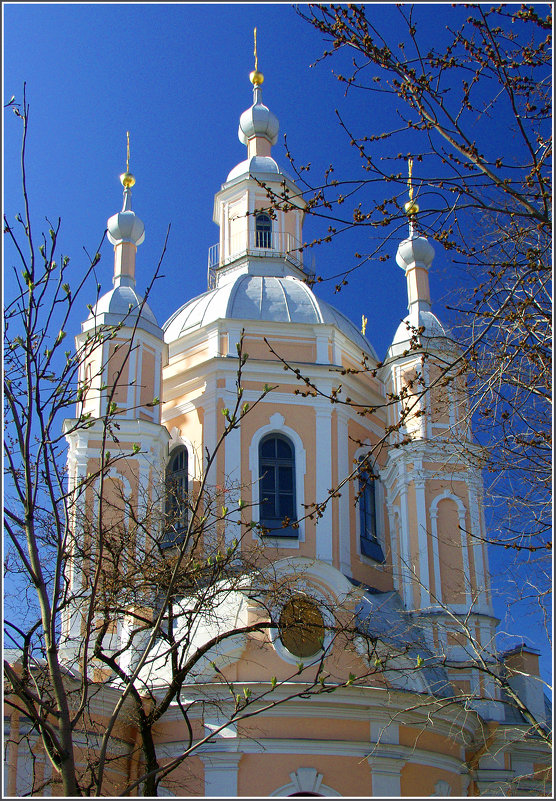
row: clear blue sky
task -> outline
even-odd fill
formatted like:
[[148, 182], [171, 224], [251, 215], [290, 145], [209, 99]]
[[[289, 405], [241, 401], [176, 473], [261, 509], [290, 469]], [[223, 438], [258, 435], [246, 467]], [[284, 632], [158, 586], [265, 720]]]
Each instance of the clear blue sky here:
[[[239, 115], [252, 103], [252, 88], [248, 76], [253, 67], [253, 27], [258, 29], [259, 66], [265, 76], [263, 100], [280, 119], [280, 135], [272, 155], [287, 170], [282, 134], [299, 164], [311, 163], [315, 177], [333, 162], [339, 175], [350, 165], [351, 174], [359, 174], [357, 161], [336, 121], [334, 110], [337, 106], [353, 117], [355, 109], [351, 98], [343, 99], [343, 87], [331, 76], [331, 62], [309, 68], [322, 52], [321, 37], [286, 4], [137, 4], [28, 4], [5, 6], [5, 99], [20, 98], [25, 80], [31, 109], [28, 158], [32, 203], [36, 217], [62, 217], [62, 244], [78, 271], [81, 246], [94, 250], [109, 216], [121, 208], [121, 188], [118, 177], [125, 167], [125, 132], [131, 131], [131, 168], [138, 181], [133, 191], [134, 208], [146, 225], [146, 240], [138, 252], [138, 287], [140, 291], [158, 260], [167, 225], [173, 224], [163, 271], [166, 277], [150, 303], [160, 324], [184, 301], [206, 289], [207, 248], [218, 240], [218, 228], [212, 221], [213, 197], [233, 166], [245, 158], [245, 148], [236, 137]], [[363, 312], [369, 320], [367, 333], [381, 358], [407, 308], [405, 277], [394, 261], [395, 244], [390, 245], [391, 259], [385, 266], [364, 269], [340, 294], [333, 297], [334, 280], [318, 290], [359, 324]], [[311, 251], [318, 273], [329, 277], [353, 265], [353, 252], [366, 252], [366, 232]], [[19, 124], [8, 116], [5, 135], [5, 187], [8, 214], [17, 212]], [[103, 287], [110, 288], [111, 248], [106, 242], [100, 269]], [[326, 225], [311, 220], [306, 226], [305, 239], [324, 232]], [[376, 125], [381, 125], [377, 107], [371, 109]], [[439, 253], [438, 270], [446, 264]]]
[[[310, 66], [323, 52], [322, 39], [287, 3], [219, 4], [26, 4], [4, 5], [4, 99], [21, 98], [24, 80], [31, 109], [28, 151], [29, 190], [36, 229], [45, 217], [62, 219], [61, 249], [72, 258], [75, 283], [84, 265], [83, 245], [93, 254], [104, 230], [107, 218], [121, 208], [122, 188], [117, 177], [125, 169], [125, 130], [131, 131], [131, 168], [137, 180], [133, 193], [133, 207], [146, 225], [146, 240], [138, 250], [137, 275], [139, 292], [144, 288], [159, 258], [167, 226], [172, 227], [163, 275], [149, 303], [161, 325], [184, 301], [206, 290], [207, 251], [218, 239], [218, 228], [212, 221], [214, 195], [233, 166], [245, 158], [245, 148], [236, 137], [239, 115], [252, 103], [252, 89], [248, 76], [253, 67], [253, 27], [258, 29], [259, 67], [264, 74], [263, 99], [280, 120], [280, 135], [272, 155], [288, 171], [282, 135], [287, 134], [289, 148], [299, 164], [311, 163], [315, 177], [334, 162], [337, 175], [359, 177], [359, 160], [337, 122], [335, 108], [349, 121], [376, 134], [395, 112], [375, 96], [344, 97], [344, 87], [332, 75], [332, 61]], [[334, 294], [334, 275], [353, 266], [353, 253], [369, 251], [369, 232], [360, 229], [314, 251], [317, 273], [332, 279], [318, 287], [317, 293], [338, 307], [359, 326], [362, 313], [368, 317], [367, 335], [382, 358], [407, 307], [405, 276], [395, 263], [396, 240], [387, 245], [391, 260], [358, 270], [340, 294]], [[19, 194], [20, 122], [8, 111], [4, 131], [4, 175], [5, 211], [11, 220], [22, 207]], [[457, 273], [438, 245], [430, 277], [435, 313], [446, 319], [442, 301]], [[461, 12], [447, 5], [422, 6], [430, 37], [442, 36], [448, 17]], [[106, 241], [98, 270], [103, 292], [111, 288], [112, 248]], [[325, 233], [326, 225], [312, 220], [306, 225], [305, 240]], [[382, 20], [395, 12], [393, 7], [373, 3], [373, 15]], [[85, 306], [75, 320], [75, 332], [88, 313]], [[497, 565], [499, 550], [490, 565]]]

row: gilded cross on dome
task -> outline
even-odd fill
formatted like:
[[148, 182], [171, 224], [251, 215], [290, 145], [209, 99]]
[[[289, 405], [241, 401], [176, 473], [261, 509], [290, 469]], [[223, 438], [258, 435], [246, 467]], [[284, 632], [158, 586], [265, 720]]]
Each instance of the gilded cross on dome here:
[[250, 74], [250, 80], [255, 87], [259, 86], [263, 83], [264, 79], [263, 74], [258, 71], [258, 65], [257, 42], [257, 29], [255, 26], [254, 31], [254, 47], [255, 69]]
[[419, 206], [413, 199], [414, 188], [412, 182], [413, 158], [408, 158], [408, 178], [407, 185], [408, 183], [409, 200], [404, 206], [405, 211], [408, 216], [413, 216], [417, 214], [419, 210]]
[[129, 170], [130, 156], [130, 136], [129, 131], [126, 132], [127, 142], [126, 169], [126, 172], [120, 176], [120, 180], [122, 184], [126, 189], [134, 186], [135, 182], [135, 177], [131, 174]]

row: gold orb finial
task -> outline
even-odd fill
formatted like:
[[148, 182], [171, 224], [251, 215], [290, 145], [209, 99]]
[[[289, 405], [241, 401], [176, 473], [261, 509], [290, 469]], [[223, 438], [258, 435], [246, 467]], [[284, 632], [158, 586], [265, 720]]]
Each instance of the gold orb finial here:
[[257, 42], [257, 29], [255, 26], [254, 31], [254, 47], [255, 69], [251, 72], [249, 76], [251, 83], [255, 86], [259, 86], [264, 82], [264, 77], [262, 73], [258, 71], [258, 65]]
[[130, 138], [129, 131], [126, 132], [127, 140], [127, 147], [126, 168], [126, 172], [120, 175], [120, 180], [124, 188], [130, 188], [134, 186], [136, 182], [136, 180], [132, 173], [129, 171], [130, 153]]
[[120, 180], [122, 184], [125, 188], [130, 188], [134, 186], [136, 182], [135, 176], [131, 173], [126, 171], [126, 172], [120, 175]]

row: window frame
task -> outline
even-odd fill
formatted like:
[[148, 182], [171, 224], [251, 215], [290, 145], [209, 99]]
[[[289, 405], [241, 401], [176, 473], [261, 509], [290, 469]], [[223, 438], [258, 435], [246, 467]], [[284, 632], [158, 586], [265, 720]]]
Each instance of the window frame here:
[[[269, 416], [267, 424], [263, 425], [253, 433], [249, 446], [249, 469], [251, 477], [252, 497], [252, 518], [255, 523], [259, 523], [259, 500], [260, 499], [258, 445], [261, 439], [267, 435], [274, 432], [284, 434], [293, 442], [295, 449], [295, 470], [296, 502], [297, 510], [304, 508], [305, 498], [305, 482], [307, 459], [306, 452], [302, 438], [296, 430], [286, 425], [284, 416], [279, 412], [275, 412]], [[285, 537], [274, 537], [270, 534], [261, 539], [257, 526], [253, 527], [252, 540], [262, 539], [265, 545], [281, 548], [300, 549], [300, 543], [305, 542], [305, 523], [303, 515], [299, 518], [295, 536]]]
[[[186, 446], [182, 443], [173, 448], [170, 452], [168, 458], [165, 471], [165, 495], [164, 526], [160, 543], [160, 547], [165, 548], [169, 548], [180, 544], [184, 541], [189, 521], [188, 499], [189, 493], [189, 452]], [[171, 479], [177, 475], [182, 483], [185, 492], [184, 507], [179, 525], [172, 524], [176, 531], [169, 531], [167, 523], [167, 518], [173, 510], [168, 509], [170, 504], [175, 507], [177, 501], [176, 496], [172, 498], [169, 494], [169, 487]], [[177, 470], [172, 470], [172, 466], [175, 460], [182, 455], [185, 457], [185, 466]]]
[[264, 212], [260, 212], [255, 217], [255, 247], [265, 250], [268, 250], [272, 249], [272, 233], [272, 220], [270, 216]]
[[[265, 537], [289, 538], [298, 537], [298, 530], [291, 525], [283, 528], [281, 524], [287, 515], [278, 515], [271, 517], [263, 517], [263, 510], [264, 492], [261, 485], [265, 472], [265, 467], [272, 467], [274, 471], [274, 507], [275, 513], [281, 504], [280, 498], [291, 498], [292, 513], [289, 517], [293, 522], [297, 522], [296, 471], [296, 460], [295, 445], [288, 436], [280, 432], [270, 432], [259, 439], [258, 446], [259, 496], [259, 522], [262, 527], [269, 529], [268, 534], [264, 533]], [[276, 455], [271, 457], [262, 455], [263, 446], [267, 443], [280, 441], [285, 442], [291, 450], [291, 457], [279, 457], [278, 452], [278, 445], [275, 449]], [[280, 469], [288, 468], [290, 472], [291, 490], [280, 490]]]
[[[365, 454], [358, 459], [360, 468], [357, 478], [357, 498], [356, 503], [357, 509], [359, 552], [361, 556], [382, 564], [386, 561], [383, 548], [378, 535], [379, 529], [379, 477], [371, 468], [361, 467], [366, 458]], [[368, 519], [372, 520], [372, 535], [369, 536]], [[368, 508], [372, 506], [372, 511]]]

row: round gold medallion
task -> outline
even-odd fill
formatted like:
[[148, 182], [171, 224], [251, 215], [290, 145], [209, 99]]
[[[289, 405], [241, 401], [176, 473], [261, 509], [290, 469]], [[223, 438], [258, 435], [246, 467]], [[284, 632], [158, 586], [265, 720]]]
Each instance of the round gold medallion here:
[[323, 616], [314, 602], [302, 597], [294, 597], [285, 604], [279, 619], [279, 632], [281, 642], [288, 651], [295, 656], [303, 658], [314, 656], [322, 649], [325, 632], [325, 628]]

